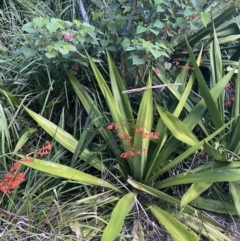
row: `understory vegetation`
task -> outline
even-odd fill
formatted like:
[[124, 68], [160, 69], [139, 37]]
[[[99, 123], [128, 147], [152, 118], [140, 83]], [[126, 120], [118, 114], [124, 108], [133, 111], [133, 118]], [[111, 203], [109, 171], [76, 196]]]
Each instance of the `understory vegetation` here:
[[0, 5], [0, 71], [0, 240], [12, 241], [23, 240], [63, 240], [100, 241], [128, 240], [135, 241], [162, 240], [191, 241], [199, 240], [226, 241], [240, 240], [240, 137], [240, 76], [238, 72], [240, 65], [240, 28], [239, 3], [235, 1], [151, 0], [88, 0], [41, 0], [1, 0]]

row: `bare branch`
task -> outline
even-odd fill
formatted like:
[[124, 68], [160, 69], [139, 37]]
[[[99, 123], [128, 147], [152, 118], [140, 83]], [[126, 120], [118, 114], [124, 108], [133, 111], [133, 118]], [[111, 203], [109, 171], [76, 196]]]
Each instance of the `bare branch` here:
[[171, 86], [179, 86], [183, 84], [179, 83], [176, 83], [174, 84], [165, 84], [153, 86], [145, 87], [134, 89], [122, 91], [122, 94], [127, 94], [136, 92], [140, 92], [145, 90], [152, 89], [163, 88]]

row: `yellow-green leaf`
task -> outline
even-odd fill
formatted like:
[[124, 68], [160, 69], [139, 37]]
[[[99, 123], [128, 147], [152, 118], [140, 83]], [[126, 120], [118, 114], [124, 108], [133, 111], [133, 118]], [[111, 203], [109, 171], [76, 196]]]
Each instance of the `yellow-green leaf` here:
[[198, 183], [193, 183], [186, 193], [183, 196], [181, 200], [181, 206], [184, 206], [196, 198], [203, 192], [207, 189], [213, 184], [211, 183], [202, 182]]
[[229, 182], [230, 193], [231, 193], [233, 198], [234, 204], [239, 216], [240, 216], [240, 184], [237, 182]]
[[125, 218], [128, 215], [132, 208], [133, 207], [136, 195], [137, 194], [129, 193], [128, 193], [120, 199], [116, 206], [114, 208], [112, 212], [110, 220], [106, 228], [103, 233], [101, 240], [102, 241], [114, 241], [119, 235], [123, 226]]
[[[142, 180], [144, 173], [145, 170], [146, 172], [146, 166], [148, 149], [150, 141], [149, 133], [150, 133], [152, 129], [153, 115], [153, 102], [152, 89], [147, 89], [149, 90], [145, 90], [142, 98], [138, 113], [138, 115], [136, 123], [136, 128], [143, 128], [143, 132], [142, 133], [138, 133], [136, 132], [134, 136], [134, 144], [135, 152], [140, 151], [142, 155], [135, 155], [133, 159], [133, 164], [132, 168], [133, 168], [132, 172], [134, 173], [133, 178], [138, 181]], [[151, 86], [152, 82], [152, 76], [150, 72], [146, 85], [146, 87]], [[147, 134], [146, 139], [141, 136], [145, 134]]]
[[[78, 142], [74, 137], [50, 121], [40, 115], [36, 113], [24, 106], [23, 106], [26, 111], [43, 129], [58, 142], [67, 149], [73, 153], [74, 153], [75, 150], [77, 146]], [[90, 164], [99, 170], [102, 171], [103, 165], [101, 161], [96, 157], [91, 160]], [[81, 153], [80, 157], [84, 160], [87, 161], [91, 155], [91, 152], [87, 149], [86, 149]]]
[[152, 204], [148, 204], [148, 207], [153, 214], [157, 219], [159, 223], [163, 225], [171, 236], [175, 241], [185, 241], [189, 240], [193, 241], [197, 241], [199, 240], [199, 236], [188, 227], [179, 221], [175, 218], [169, 213]]
[[192, 146], [196, 145], [199, 142], [197, 138], [187, 126], [181, 121], [173, 115], [170, 113], [166, 111], [158, 105], [157, 104], [157, 109], [164, 123], [171, 132], [174, 137], [183, 142]]
[[[109, 188], [117, 191], [120, 192], [119, 189], [105, 181], [92, 175], [88, 174], [85, 173], [70, 167], [60, 164], [48, 161], [41, 160], [37, 159], [33, 159], [33, 162], [18, 161], [24, 165], [49, 174], [64, 178], [81, 182], [81, 183], [90, 184], [103, 187]], [[22, 158], [24, 158], [24, 156], [20, 155], [18, 155]]]

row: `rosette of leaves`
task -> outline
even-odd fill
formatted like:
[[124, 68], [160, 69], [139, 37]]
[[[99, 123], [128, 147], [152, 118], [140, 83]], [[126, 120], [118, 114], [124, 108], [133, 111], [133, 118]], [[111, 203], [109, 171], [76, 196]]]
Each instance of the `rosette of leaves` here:
[[[102, 127], [99, 133], [103, 138], [105, 145], [109, 147], [107, 155], [112, 156], [116, 163], [110, 166], [95, 153], [91, 153], [86, 144], [91, 142], [87, 128], [78, 142], [73, 136], [45, 118], [25, 107], [26, 112], [50, 135], [63, 146], [73, 153], [73, 162], [79, 157], [88, 164], [103, 172], [112, 172], [118, 177], [115, 182], [91, 175], [67, 166], [42, 160], [35, 159], [32, 163], [21, 163], [37, 170], [90, 185], [100, 186], [114, 190], [119, 200], [115, 205], [102, 236], [102, 240], [114, 240], [121, 232], [126, 217], [140, 200], [142, 205], [155, 216], [159, 223], [165, 227], [174, 240], [199, 240], [199, 236], [205, 236], [211, 240], [232, 240], [223, 233], [228, 231], [218, 223], [199, 211], [196, 207], [222, 213], [239, 214], [238, 186], [236, 182], [240, 180], [239, 169], [240, 164], [239, 159], [228, 154], [227, 149], [238, 153], [239, 141], [235, 133], [238, 126], [239, 108], [237, 103], [233, 109], [234, 116], [227, 121], [223, 113], [224, 109], [222, 104], [223, 93], [226, 86], [235, 74], [234, 69], [226, 74], [217, 72], [222, 65], [216, 34], [214, 32], [214, 41], [211, 48], [211, 61], [216, 82], [211, 89], [207, 86], [198, 67], [201, 56], [201, 52], [197, 62], [187, 41], [186, 44], [195, 70], [188, 79], [187, 70], [183, 69], [175, 82], [181, 82], [183, 86], [176, 87], [168, 86], [169, 94], [175, 101], [168, 102], [167, 106], [171, 112], [153, 102], [152, 77], [151, 70], [146, 83], [146, 87], [139, 105], [138, 111], [133, 111], [129, 97], [121, 93], [125, 90], [123, 82], [109, 54], [107, 54], [109, 67], [109, 74], [110, 88], [96, 65], [88, 55], [88, 59], [109, 112], [108, 119], [100, 110], [94, 100], [73, 75], [67, 73], [69, 80], [81, 102], [97, 128], [107, 125], [110, 114], [112, 123], [119, 123], [121, 127], [115, 131], [127, 133], [132, 136], [128, 145], [122, 141], [118, 142], [110, 130]], [[211, 187], [216, 188], [215, 183], [222, 183], [229, 182], [231, 195], [234, 203], [227, 201], [219, 201], [200, 195]], [[154, 130], [160, 133], [160, 138], [152, 140], [149, 136], [145, 139], [139, 138], [138, 133], [134, 133], [133, 128], [140, 125], [149, 130]], [[197, 80], [201, 91], [202, 99], [196, 104], [190, 102], [189, 96], [195, 77]], [[188, 166], [193, 154], [199, 150], [204, 151], [209, 157], [209, 161], [203, 161], [198, 165]], [[133, 147], [147, 150], [143, 155], [130, 156], [123, 160], [120, 155], [122, 150], [127, 151]], [[180, 198], [174, 194], [175, 187], [184, 187], [184, 195]], [[204, 125], [204, 118], [206, 114], [210, 117], [212, 128], [208, 129]], [[192, 130], [197, 126], [202, 130], [203, 138], [199, 138]], [[168, 80], [160, 74], [154, 76], [165, 84], [169, 84]], [[15, 105], [21, 103], [14, 96], [8, 95]], [[158, 120], [153, 113], [153, 105], [159, 114]], [[225, 133], [226, 128], [230, 128], [230, 138]], [[119, 177], [124, 186], [119, 188]], [[216, 139], [220, 143], [221, 149], [216, 144]], [[123, 187], [129, 183], [128, 191]], [[181, 162], [184, 169], [178, 169]], [[170, 188], [173, 192], [169, 193], [166, 188]], [[1, 89], [1, 94], [8, 94]], [[238, 92], [239, 83], [236, 88]]]

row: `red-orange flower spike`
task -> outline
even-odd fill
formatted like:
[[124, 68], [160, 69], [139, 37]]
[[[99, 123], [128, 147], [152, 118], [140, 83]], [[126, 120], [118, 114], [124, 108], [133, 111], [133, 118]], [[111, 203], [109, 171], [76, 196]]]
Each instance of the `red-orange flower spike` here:
[[11, 192], [9, 191], [14, 189], [25, 180], [25, 176], [23, 172], [16, 174], [18, 175], [14, 175], [14, 174], [9, 172], [9, 173], [6, 174], [4, 178], [3, 182], [0, 183], [0, 190], [5, 193], [9, 193]]
[[133, 156], [134, 156], [134, 147], [129, 151], [125, 152], [120, 155], [121, 158], [127, 158]]
[[20, 159], [20, 161], [25, 162], [33, 162], [33, 158], [29, 157], [25, 157], [25, 158]]
[[52, 146], [50, 142], [48, 141], [46, 141], [42, 149], [44, 149], [50, 152], [52, 148]]
[[146, 149], [144, 148], [142, 149], [138, 151], [137, 150], [137, 155], [141, 155], [142, 153], [146, 153]]
[[119, 125], [121, 124], [116, 123], [115, 122], [114, 127], [117, 131], [121, 126]]
[[21, 172], [17, 174], [15, 178], [15, 181], [16, 179], [19, 184], [25, 181], [25, 176], [23, 172]]
[[131, 136], [128, 136], [126, 140], [126, 143], [130, 143], [130, 142], [132, 138]]
[[108, 125], [107, 128], [109, 130], [113, 130], [113, 129], [117, 130], [122, 126], [120, 124], [116, 123], [112, 123]]
[[142, 133], [142, 138], [144, 139], [149, 137], [149, 133]]
[[9, 170], [9, 172], [13, 172], [17, 170], [20, 166], [21, 164], [17, 162], [15, 162], [11, 167]]
[[113, 126], [113, 122], [111, 125], [110, 123], [107, 127], [108, 130], [112, 130], [114, 125]]
[[121, 139], [125, 138], [125, 137], [129, 135], [125, 132], [122, 133], [118, 133], [118, 137]]
[[4, 184], [5, 183], [0, 183], [0, 191], [4, 193], [8, 193], [9, 195], [10, 191], [9, 187]]
[[48, 141], [45, 142], [45, 143], [38, 154], [38, 156], [42, 157], [46, 155], [51, 151], [52, 147], [51, 143]]
[[158, 132], [150, 132], [149, 135], [150, 138], [154, 139], [158, 139], [160, 135], [160, 133]]
[[143, 132], [144, 128], [140, 126], [141, 127], [136, 127], [135, 131], [136, 133], [140, 133]]

